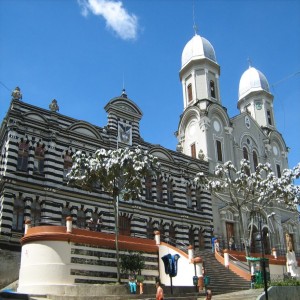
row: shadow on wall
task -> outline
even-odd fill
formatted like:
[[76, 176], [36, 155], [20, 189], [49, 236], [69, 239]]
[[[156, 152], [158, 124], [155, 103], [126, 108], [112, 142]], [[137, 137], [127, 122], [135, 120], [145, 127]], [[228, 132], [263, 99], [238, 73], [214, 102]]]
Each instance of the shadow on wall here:
[[[2, 289], [13, 283], [14, 283], [17, 279], [18, 281], [21, 256], [21, 252], [16, 252], [0, 249], [0, 289]], [[14, 284], [11, 288], [12, 289], [14, 288]]]

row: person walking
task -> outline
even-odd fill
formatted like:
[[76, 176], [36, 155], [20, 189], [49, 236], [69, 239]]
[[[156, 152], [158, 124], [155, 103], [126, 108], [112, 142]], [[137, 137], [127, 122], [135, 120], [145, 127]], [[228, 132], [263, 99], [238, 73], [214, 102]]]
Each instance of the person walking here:
[[156, 300], [163, 300], [164, 298], [164, 293], [159, 281], [157, 281], [156, 284], [156, 290], [157, 288], [156, 295]]
[[217, 237], [213, 236], [211, 239], [212, 247], [212, 253], [216, 252], [215, 251], [215, 240], [217, 240]]

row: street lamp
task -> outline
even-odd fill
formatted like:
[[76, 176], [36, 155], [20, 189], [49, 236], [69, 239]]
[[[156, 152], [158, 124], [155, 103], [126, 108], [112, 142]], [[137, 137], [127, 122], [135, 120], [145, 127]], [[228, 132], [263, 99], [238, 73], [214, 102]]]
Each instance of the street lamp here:
[[264, 242], [262, 236], [262, 223], [261, 216], [259, 213], [259, 231], [261, 246], [262, 264], [261, 263], [263, 273], [264, 287], [265, 295], [265, 299], [268, 300], [268, 292], [267, 279], [266, 266], [265, 255]]

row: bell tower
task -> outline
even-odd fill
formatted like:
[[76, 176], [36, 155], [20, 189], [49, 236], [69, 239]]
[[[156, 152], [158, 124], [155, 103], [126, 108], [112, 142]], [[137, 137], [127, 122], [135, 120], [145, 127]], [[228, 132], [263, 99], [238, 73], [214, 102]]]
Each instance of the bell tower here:
[[200, 100], [202, 108], [207, 106], [208, 102], [212, 102], [221, 103], [220, 96], [219, 84], [220, 68], [216, 61], [215, 51], [209, 41], [197, 34], [195, 34], [191, 40], [186, 44], [182, 53], [181, 69], [179, 74], [182, 85], [184, 110], [189, 106], [194, 104]]
[[268, 81], [263, 73], [253, 67], [249, 66], [248, 70], [245, 71], [241, 77], [239, 85], [239, 98], [237, 106], [241, 113], [246, 112], [250, 113], [259, 125], [271, 129], [276, 129], [273, 106], [273, 95], [270, 93]]

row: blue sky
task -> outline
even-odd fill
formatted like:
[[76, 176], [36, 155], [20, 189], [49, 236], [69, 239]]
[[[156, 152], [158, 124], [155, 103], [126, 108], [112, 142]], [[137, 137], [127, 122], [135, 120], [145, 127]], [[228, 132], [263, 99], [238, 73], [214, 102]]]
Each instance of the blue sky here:
[[300, 109], [300, 0], [218, 0], [124, 0], [120, 2], [103, 0], [80, 1], [72, 0], [0, 0], [0, 120], [4, 117], [10, 103], [11, 93], [15, 86], [20, 86], [24, 101], [47, 109], [53, 98], [57, 99], [61, 113], [103, 127], [107, 121], [104, 106], [112, 98], [121, 94], [124, 83], [128, 97], [140, 107], [144, 114], [141, 124], [141, 135], [145, 140], [174, 150], [177, 143], [174, 133], [177, 129], [179, 117], [183, 110], [182, 90], [179, 78], [182, 51], [185, 45], [193, 36], [193, 10], [199, 34], [209, 40], [214, 47], [221, 70], [220, 84], [222, 104], [228, 108], [229, 117], [237, 115], [238, 86], [241, 75], [248, 67], [248, 58], [250, 58], [253, 66], [265, 74], [269, 82], [274, 99], [274, 108], [277, 128], [283, 135], [290, 150], [289, 162], [291, 168], [300, 161], [299, 115]]

